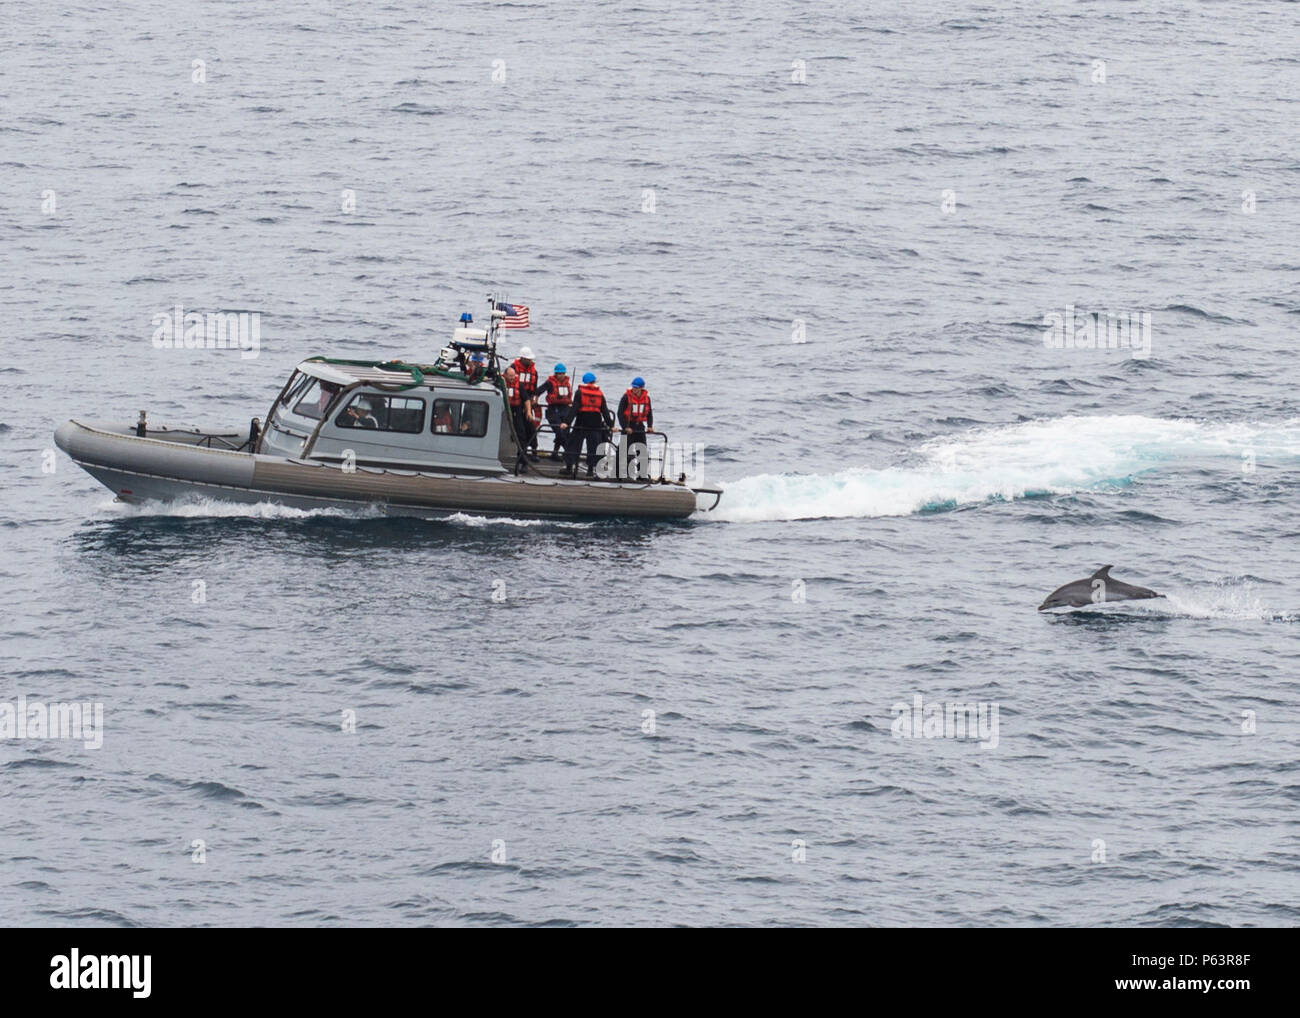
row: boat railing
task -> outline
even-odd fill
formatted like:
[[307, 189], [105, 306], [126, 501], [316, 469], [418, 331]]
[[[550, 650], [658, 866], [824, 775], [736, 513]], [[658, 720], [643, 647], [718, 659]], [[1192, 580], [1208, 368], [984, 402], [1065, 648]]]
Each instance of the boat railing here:
[[[636, 479], [646, 483], [684, 483], [686, 479], [685, 472], [673, 480], [665, 479], [663, 472], [668, 460], [668, 438], [665, 432], [657, 430], [645, 434], [647, 453], [647, 467], [650, 472], [649, 476]], [[567, 428], [558, 432], [550, 423], [543, 423], [534, 427], [534, 435], [546, 434], [563, 436], [565, 446], [574, 432]], [[621, 448], [629, 432], [606, 429], [602, 435], [602, 443], [615, 445]], [[621, 470], [617, 476], [601, 479], [618, 482], [627, 482], [633, 479], [621, 475]], [[652, 439], [662, 441], [662, 449], [655, 447], [659, 453], [657, 460], [650, 443]], [[515, 472], [519, 473], [521, 464], [517, 462]], [[563, 447], [557, 440], [556, 445], [563, 453]], [[585, 448], [579, 452], [581, 457], [585, 455]], [[616, 450], [614, 455], [619, 456], [620, 452]], [[521, 449], [520, 456], [525, 455]]]
[[[236, 451], [241, 451], [249, 444], [247, 439], [239, 445], [236, 445], [223, 436], [214, 434], [207, 434], [195, 444], [202, 447], [210, 448], [218, 448]], [[220, 443], [216, 446], [214, 443]]]

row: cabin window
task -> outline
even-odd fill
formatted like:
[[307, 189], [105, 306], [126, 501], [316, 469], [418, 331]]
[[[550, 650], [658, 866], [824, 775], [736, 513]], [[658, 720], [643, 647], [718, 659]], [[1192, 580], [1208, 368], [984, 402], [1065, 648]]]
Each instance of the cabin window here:
[[293, 414], [320, 421], [327, 411], [342, 387], [334, 383], [312, 379], [310, 385], [302, 392], [301, 397], [293, 407]]
[[287, 407], [292, 407], [295, 401], [303, 392], [306, 387], [314, 381], [312, 377], [304, 374], [298, 378], [293, 380], [289, 388], [285, 393], [279, 405]]
[[486, 435], [488, 420], [488, 404], [480, 400], [460, 400], [438, 399], [434, 401], [431, 429], [435, 433], [479, 438]]
[[423, 428], [424, 400], [416, 397], [386, 396], [364, 393], [354, 396], [343, 410], [335, 419], [335, 424], [340, 428], [361, 429], [407, 433], [419, 433]]

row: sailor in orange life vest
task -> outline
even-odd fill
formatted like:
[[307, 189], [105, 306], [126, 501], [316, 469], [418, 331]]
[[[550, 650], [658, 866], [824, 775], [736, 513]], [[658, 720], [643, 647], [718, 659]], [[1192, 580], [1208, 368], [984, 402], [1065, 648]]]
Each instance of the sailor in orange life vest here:
[[576, 393], [575, 412], [572, 423], [572, 434], [567, 444], [565, 454], [565, 475], [571, 478], [576, 477], [577, 464], [583, 445], [586, 444], [586, 477], [592, 477], [597, 459], [599, 446], [602, 441], [608, 441], [609, 431], [613, 424], [613, 418], [602, 392], [596, 384], [596, 375], [587, 371]]
[[537, 372], [531, 349], [526, 346], [520, 348], [519, 355], [509, 367], [516, 373], [516, 388], [512, 390], [510, 403], [515, 419], [516, 430], [523, 445], [527, 447], [529, 458], [537, 462], [537, 423], [540, 419], [535, 398], [537, 387]]
[[638, 376], [632, 380], [631, 386], [621, 398], [617, 412], [618, 421], [625, 436], [620, 461], [627, 464], [628, 479], [637, 480], [649, 475], [649, 457], [646, 434], [654, 432], [651, 401], [642, 378]]
[[573, 415], [573, 403], [571, 383], [563, 363], [557, 363], [552, 374], [536, 390], [537, 398], [545, 395], [547, 400], [545, 415], [554, 432], [554, 448], [550, 455], [550, 459], [559, 459], [567, 443], [569, 426]]
[[477, 383], [485, 377], [487, 365], [485, 356], [480, 353], [464, 356], [463, 371], [469, 383]]

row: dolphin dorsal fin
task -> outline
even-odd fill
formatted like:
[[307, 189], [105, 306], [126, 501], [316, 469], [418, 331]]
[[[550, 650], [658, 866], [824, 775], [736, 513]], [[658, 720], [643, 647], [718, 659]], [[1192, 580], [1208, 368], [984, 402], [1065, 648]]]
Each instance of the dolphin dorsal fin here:
[[1114, 567], [1111, 565], [1105, 565], [1092, 574], [1091, 579], [1095, 579], [1099, 578], [1105, 580], [1110, 580], [1109, 571]]

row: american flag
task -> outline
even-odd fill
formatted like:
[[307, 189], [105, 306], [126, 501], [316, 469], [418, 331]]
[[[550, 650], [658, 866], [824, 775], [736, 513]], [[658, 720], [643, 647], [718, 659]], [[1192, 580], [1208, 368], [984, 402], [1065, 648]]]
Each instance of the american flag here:
[[523, 305], [515, 304], [498, 303], [497, 308], [506, 312], [506, 316], [501, 323], [501, 327], [507, 329], [529, 328], [529, 308]]

